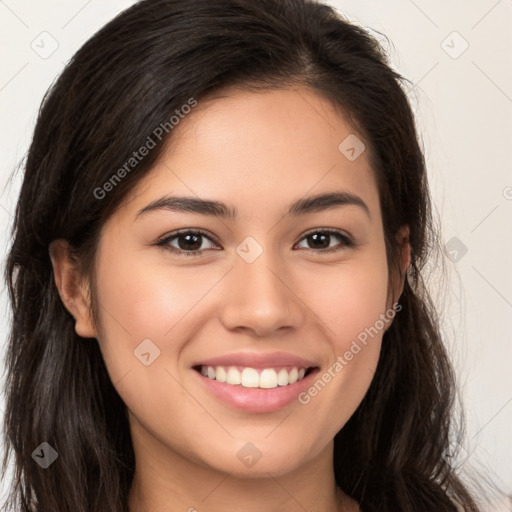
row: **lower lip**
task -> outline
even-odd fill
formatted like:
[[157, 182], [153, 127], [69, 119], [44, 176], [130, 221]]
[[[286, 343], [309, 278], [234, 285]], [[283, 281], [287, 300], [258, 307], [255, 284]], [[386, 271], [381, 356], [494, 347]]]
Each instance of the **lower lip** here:
[[246, 388], [240, 385], [232, 385], [225, 383], [203, 376], [200, 372], [193, 370], [206, 388], [218, 399], [227, 405], [237, 410], [259, 413], [273, 412], [283, 408], [298, 400], [298, 395], [304, 391], [309, 387], [313, 377], [318, 372], [318, 368], [316, 368], [302, 379], [296, 383], [269, 389], [257, 388]]

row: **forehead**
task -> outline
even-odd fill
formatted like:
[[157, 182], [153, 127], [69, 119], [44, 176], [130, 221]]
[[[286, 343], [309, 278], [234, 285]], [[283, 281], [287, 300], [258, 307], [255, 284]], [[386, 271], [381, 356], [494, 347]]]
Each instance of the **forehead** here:
[[165, 150], [152, 170], [142, 179], [133, 192], [135, 200], [129, 202], [133, 210], [146, 201], [167, 194], [185, 195], [218, 200], [236, 205], [239, 212], [254, 215], [255, 211], [278, 204], [289, 203], [302, 197], [333, 190], [343, 190], [362, 197], [367, 204], [378, 204], [378, 193], [373, 172], [369, 164], [368, 145], [347, 121], [342, 111], [321, 95], [306, 87], [278, 89], [253, 92], [233, 89], [200, 102], [191, 113], [183, 117], [173, 130]]

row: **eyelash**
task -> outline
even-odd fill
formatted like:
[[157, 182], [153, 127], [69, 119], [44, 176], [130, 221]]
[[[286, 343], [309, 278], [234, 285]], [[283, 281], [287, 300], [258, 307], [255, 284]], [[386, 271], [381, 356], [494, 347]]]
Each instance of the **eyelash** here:
[[[199, 229], [194, 230], [184, 229], [173, 233], [158, 241], [155, 245], [159, 246], [173, 253], [180, 255], [184, 255], [188, 257], [195, 257], [202, 256], [205, 250], [185, 251], [168, 245], [170, 241], [177, 238], [181, 235], [185, 235], [189, 234], [200, 235], [215, 243], [218, 243], [210, 237], [206, 232]], [[305, 233], [299, 242], [311, 235], [319, 233], [336, 237], [343, 242], [343, 245], [327, 249], [322, 249], [318, 250], [314, 249], [306, 249], [306, 250], [322, 254], [335, 252], [340, 250], [343, 248], [351, 248], [356, 246], [356, 243], [349, 237], [340, 231], [327, 228], [328, 229], [317, 229]]]

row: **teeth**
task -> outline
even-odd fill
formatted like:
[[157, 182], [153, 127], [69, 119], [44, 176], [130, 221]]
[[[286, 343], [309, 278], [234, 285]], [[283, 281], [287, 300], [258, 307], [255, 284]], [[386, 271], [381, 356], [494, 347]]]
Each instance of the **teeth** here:
[[217, 367], [216, 370], [215, 375], [215, 379], [220, 382], [226, 382], [227, 378], [227, 374], [223, 367]]
[[233, 367], [228, 368], [226, 383], [233, 385], [237, 385], [241, 384], [241, 373], [235, 368]]
[[241, 372], [237, 367], [232, 366], [227, 368], [220, 366], [216, 367], [208, 366], [201, 366], [200, 371], [202, 375], [211, 379], [232, 385], [241, 385], [247, 388], [258, 388], [269, 389], [292, 384], [304, 378], [306, 372], [305, 368], [299, 368], [294, 367], [289, 370], [285, 368], [278, 370], [271, 368], [265, 368], [260, 371], [249, 367], [243, 368]]
[[277, 384], [280, 386], [288, 385], [288, 373], [285, 368], [281, 369], [277, 375]]
[[273, 369], [264, 369], [259, 377], [259, 387], [268, 389], [277, 387], [277, 372]]
[[259, 376], [257, 370], [250, 368], [243, 368], [241, 379], [241, 383], [243, 387], [250, 387], [252, 388], [259, 387]]

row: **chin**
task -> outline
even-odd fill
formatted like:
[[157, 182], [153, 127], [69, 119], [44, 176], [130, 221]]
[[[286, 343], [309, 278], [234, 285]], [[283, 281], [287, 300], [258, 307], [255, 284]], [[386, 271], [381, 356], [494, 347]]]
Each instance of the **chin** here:
[[292, 472], [306, 462], [308, 452], [304, 451], [304, 444], [303, 439], [296, 443], [285, 446], [262, 440], [261, 443], [248, 441], [244, 442], [234, 441], [231, 445], [225, 444], [216, 451], [212, 450], [206, 458], [202, 457], [203, 465], [224, 473], [228, 473], [235, 477], [246, 478], [264, 478], [270, 475], [279, 476]]

